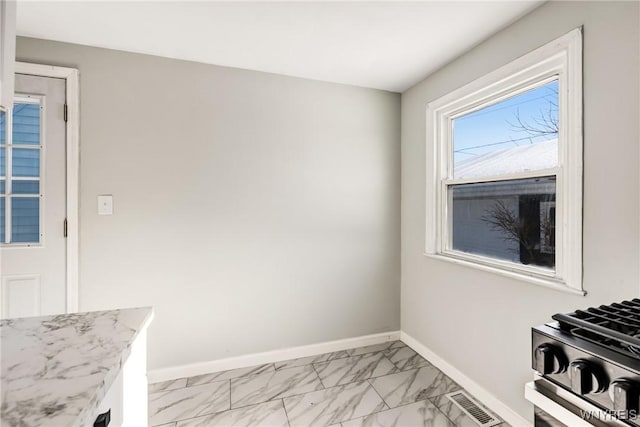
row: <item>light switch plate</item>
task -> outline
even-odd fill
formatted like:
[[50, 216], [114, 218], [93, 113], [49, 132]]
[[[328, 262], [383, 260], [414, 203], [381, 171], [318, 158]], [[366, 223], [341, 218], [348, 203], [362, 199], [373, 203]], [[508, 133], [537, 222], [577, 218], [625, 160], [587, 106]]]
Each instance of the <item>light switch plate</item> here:
[[98, 215], [111, 215], [113, 212], [113, 195], [98, 195], [97, 199], [98, 201]]

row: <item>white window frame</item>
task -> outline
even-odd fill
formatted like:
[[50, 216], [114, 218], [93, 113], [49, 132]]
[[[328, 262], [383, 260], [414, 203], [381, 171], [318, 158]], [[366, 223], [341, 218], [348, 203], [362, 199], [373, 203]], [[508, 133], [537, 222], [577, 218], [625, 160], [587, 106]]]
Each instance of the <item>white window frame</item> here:
[[[584, 295], [582, 280], [582, 172], [583, 165], [582, 136], [582, 29], [578, 28], [490, 73], [429, 103], [427, 108], [426, 219], [425, 255], [568, 292]], [[524, 265], [454, 250], [450, 248], [451, 224], [447, 188], [453, 184], [471, 183], [530, 178], [543, 176], [556, 176], [556, 262], [554, 270]], [[469, 179], [453, 179], [453, 143], [452, 123], [455, 118], [467, 114], [549, 82], [558, 79], [559, 92], [558, 96], [560, 129], [558, 136], [558, 167], [548, 170]]]

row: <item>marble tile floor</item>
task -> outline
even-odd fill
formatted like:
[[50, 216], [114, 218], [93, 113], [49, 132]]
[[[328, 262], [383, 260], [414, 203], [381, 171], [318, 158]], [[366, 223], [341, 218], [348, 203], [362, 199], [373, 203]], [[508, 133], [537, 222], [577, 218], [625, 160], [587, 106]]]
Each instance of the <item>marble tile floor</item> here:
[[[386, 343], [297, 359], [179, 379], [149, 385], [149, 425], [153, 427], [245, 427], [256, 426], [309, 427], [316, 426], [339, 427], [477, 427], [474, 421], [455, 406], [445, 395], [462, 388], [400, 340]], [[509, 427], [505, 422], [499, 427]]]

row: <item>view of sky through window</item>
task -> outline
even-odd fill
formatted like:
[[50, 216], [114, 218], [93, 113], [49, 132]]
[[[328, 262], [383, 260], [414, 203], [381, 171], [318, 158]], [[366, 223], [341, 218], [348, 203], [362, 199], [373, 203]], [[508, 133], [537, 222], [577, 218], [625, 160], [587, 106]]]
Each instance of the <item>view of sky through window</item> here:
[[[549, 268], [555, 268], [555, 222], [556, 178], [552, 174], [522, 179], [494, 180], [490, 178], [528, 172], [549, 170], [557, 167], [558, 105], [558, 81], [554, 80], [525, 92], [453, 119], [453, 179], [479, 179], [479, 183], [469, 182], [450, 185], [452, 218], [451, 245], [454, 250], [523, 264]], [[481, 182], [483, 178], [489, 178], [487, 182]]]
[[558, 113], [558, 80], [548, 83], [508, 99], [457, 118], [453, 120], [454, 144], [454, 164], [457, 165], [462, 162], [490, 153], [513, 148], [557, 139]]

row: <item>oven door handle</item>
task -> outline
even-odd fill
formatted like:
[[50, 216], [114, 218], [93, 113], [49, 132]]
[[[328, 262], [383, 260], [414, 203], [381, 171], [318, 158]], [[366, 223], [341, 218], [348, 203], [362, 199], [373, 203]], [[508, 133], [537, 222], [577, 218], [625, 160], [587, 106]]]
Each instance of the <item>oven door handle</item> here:
[[[617, 419], [610, 417], [605, 417], [601, 409], [544, 379], [539, 379], [525, 384], [525, 398], [536, 406], [562, 423], [572, 427], [615, 426], [624, 426], [629, 427], [629, 425]], [[587, 420], [586, 418], [587, 414], [592, 416]], [[600, 418], [595, 414], [601, 414]]]

